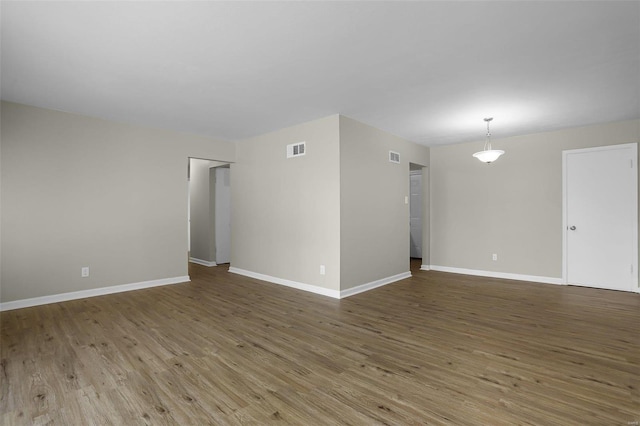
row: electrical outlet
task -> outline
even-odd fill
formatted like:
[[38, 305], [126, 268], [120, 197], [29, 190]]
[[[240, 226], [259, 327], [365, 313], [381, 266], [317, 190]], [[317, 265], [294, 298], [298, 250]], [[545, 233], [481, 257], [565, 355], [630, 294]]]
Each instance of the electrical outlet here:
[[492, 260], [495, 261], [499, 260], [498, 259], [498, 256], [495, 252], [492, 256]]
[[82, 267], [81, 270], [81, 277], [89, 277], [89, 268], [88, 266], [86, 267]]
[[325, 265], [320, 265], [320, 275], [325, 275], [326, 272]]

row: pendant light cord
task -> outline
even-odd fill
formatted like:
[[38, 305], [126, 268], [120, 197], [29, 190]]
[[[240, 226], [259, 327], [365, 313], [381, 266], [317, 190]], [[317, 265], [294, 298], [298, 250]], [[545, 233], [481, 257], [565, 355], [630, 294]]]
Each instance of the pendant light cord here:
[[491, 139], [490, 141], [491, 135], [489, 125], [490, 121], [494, 118], [485, 118], [484, 120], [486, 121], [487, 125], [487, 135], [484, 147], [484, 150], [487, 151], [492, 149], [491, 146]]

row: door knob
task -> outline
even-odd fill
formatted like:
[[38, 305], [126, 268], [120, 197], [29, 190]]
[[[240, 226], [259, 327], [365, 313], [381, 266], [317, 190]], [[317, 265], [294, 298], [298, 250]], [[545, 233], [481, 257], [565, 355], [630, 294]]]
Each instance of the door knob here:
[[576, 226], [572, 226], [568, 229], [572, 230], [576, 230]]

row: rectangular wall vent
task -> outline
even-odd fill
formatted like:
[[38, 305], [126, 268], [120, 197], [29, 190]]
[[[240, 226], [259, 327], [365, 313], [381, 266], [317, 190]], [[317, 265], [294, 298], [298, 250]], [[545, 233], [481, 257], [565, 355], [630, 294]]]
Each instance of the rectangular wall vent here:
[[393, 163], [400, 163], [400, 155], [398, 152], [390, 151], [389, 152], [389, 161]]
[[301, 156], [305, 155], [306, 151], [306, 142], [298, 142], [300, 143], [296, 143], [287, 145], [287, 158], [289, 158]]

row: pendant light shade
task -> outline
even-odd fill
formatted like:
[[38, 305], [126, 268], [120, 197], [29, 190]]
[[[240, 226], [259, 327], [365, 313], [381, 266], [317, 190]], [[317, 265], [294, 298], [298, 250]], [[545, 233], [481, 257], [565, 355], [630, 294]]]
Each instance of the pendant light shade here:
[[491, 146], [491, 142], [490, 138], [491, 136], [489, 128], [489, 124], [494, 118], [485, 118], [484, 120], [487, 124], [487, 136], [483, 150], [473, 154], [473, 158], [474, 157], [483, 162], [488, 164], [498, 159], [501, 155], [505, 154], [503, 150], [493, 150]]
[[490, 163], [498, 159], [505, 152], [502, 150], [485, 150], [477, 152], [472, 155], [479, 160], [486, 163]]

